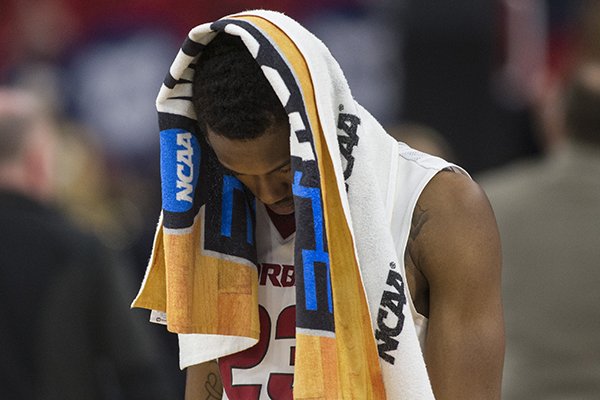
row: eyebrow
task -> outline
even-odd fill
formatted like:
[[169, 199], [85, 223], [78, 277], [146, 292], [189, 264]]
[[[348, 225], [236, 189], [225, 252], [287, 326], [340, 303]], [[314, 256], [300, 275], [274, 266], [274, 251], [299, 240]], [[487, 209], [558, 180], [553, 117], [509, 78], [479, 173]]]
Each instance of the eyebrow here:
[[[291, 164], [291, 159], [283, 163], [269, 171], [264, 174], [265, 175], [272, 173], [290, 164]], [[239, 175], [247, 175], [247, 174], [235, 171], [227, 167], [222, 164], [223, 167], [228, 171], [234, 174]]]

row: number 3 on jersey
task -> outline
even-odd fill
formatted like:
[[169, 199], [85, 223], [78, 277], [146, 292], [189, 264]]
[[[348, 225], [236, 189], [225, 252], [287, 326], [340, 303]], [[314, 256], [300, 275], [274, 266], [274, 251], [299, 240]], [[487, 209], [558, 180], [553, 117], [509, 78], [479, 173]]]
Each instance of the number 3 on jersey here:
[[256, 345], [249, 349], [220, 359], [219, 364], [225, 394], [229, 400], [292, 400], [293, 371], [295, 351], [295, 306], [292, 305], [283, 309], [277, 318], [274, 329], [268, 312], [263, 306], [259, 306], [259, 314], [261, 331], [259, 341]]

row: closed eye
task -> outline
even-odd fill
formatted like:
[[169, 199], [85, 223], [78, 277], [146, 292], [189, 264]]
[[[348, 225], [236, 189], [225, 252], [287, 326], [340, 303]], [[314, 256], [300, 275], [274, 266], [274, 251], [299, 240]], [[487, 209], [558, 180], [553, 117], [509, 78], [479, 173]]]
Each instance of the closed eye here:
[[289, 173], [291, 170], [291, 166], [292, 165], [288, 164], [287, 165], [277, 170], [277, 172], [284, 173]]
[[[287, 163], [281, 166], [274, 169], [266, 174], [266, 175], [276, 173], [289, 173], [291, 169], [291, 161], [288, 161]], [[234, 171], [221, 164], [221, 165], [226, 172], [227, 173], [233, 175], [237, 177], [242, 176], [246, 176], [247, 174], [242, 173]]]

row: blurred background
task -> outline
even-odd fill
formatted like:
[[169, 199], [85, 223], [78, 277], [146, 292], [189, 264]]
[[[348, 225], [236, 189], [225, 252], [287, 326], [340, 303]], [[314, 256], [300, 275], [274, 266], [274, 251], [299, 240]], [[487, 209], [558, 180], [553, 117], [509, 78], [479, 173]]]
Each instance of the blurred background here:
[[[136, 283], [143, 277], [160, 208], [158, 128], [153, 104], [163, 78], [188, 31], [194, 26], [243, 9], [266, 8], [281, 11], [298, 20], [326, 43], [343, 68], [355, 98], [398, 138], [416, 147], [442, 155], [466, 168], [473, 176], [485, 182], [492, 172], [523, 159], [542, 159], [568, 141], [568, 132], [561, 120], [565, 84], [580, 65], [600, 59], [600, 9], [598, 1], [570, 0], [456, 0], [449, 2], [425, 0], [271, 0], [257, 1], [233, 0], [0, 0], [0, 86], [22, 88], [34, 94], [56, 121], [58, 142], [53, 203], [81, 229], [98, 237], [104, 246], [129, 261], [122, 264]], [[176, 336], [165, 333], [163, 327], [146, 324], [144, 330], [156, 339], [158, 352], [163, 353], [161, 370], [174, 398], [183, 398], [183, 375], [178, 369]], [[137, 283], [130, 289], [130, 299], [134, 297]], [[588, 234], [600, 236], [598, 229]], [[590, 214], [596, 222], [600, 215]]]

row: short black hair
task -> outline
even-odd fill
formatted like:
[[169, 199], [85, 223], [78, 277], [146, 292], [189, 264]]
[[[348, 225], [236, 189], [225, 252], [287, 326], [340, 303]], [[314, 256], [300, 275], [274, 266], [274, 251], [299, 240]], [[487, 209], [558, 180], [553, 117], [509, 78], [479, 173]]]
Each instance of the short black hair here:
[[257, 63], [239, 37], [220, 32], [204, 49], [197, 62], [193, 82], [193, 103], [200, 122], [205, 124], [218, 134], [230, 139], [249, 140], [260, 136], [273, 125], [288, 123], [287, 116], [277, 96]]

